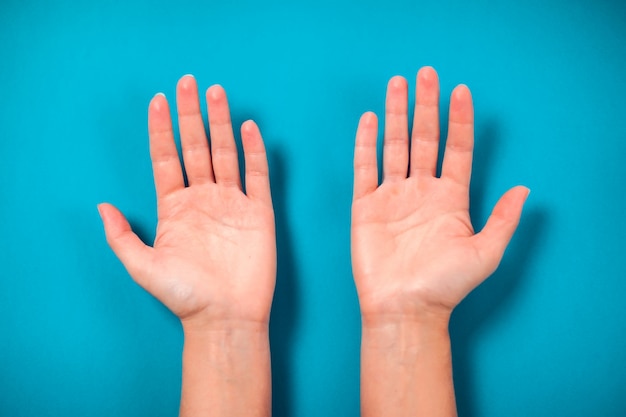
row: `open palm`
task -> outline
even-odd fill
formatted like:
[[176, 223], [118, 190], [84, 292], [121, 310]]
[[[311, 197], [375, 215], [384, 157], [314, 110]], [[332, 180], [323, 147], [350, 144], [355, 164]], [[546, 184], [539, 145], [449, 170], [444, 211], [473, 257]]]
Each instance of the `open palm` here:
[[246, 168], [246, 195], [242, 190], [236, 149], [226, 95], [221, 86], [213, 86], [207, 92], [211, 149], [207, 140], [199, 105], [197, 86], [193, 76], [181, 78], [177, 88], [177, 103], [183, 155], [188, 182], [186, 187], [173, 133], [169, 107], [165, 96], [158, 94], [150, 103], [149, 114], [150, 149], [157, 195], [158, 221], [156, 237], [153, 247], [145, 245], [132, 231], [124, 216], [113, 206], [104, 203], [100, 207], [108, 242], [134, 279], [183, 320], [211, 321], [220, 320], [268, 321], [276, 275], [276, 251], [274, 221], [265, 148], [257, 126], [251, 121], [244, 123], [241, 128]]
[[376, 142], [378, 128], [376, 116], [372, 113], [363, 114], [358, 128], [355, 151], [355, 180], [352, 213], [352, 254], [354, 275], [364, 319], [372, 315], [417, 315], [433, 311], [448, 314], [467, 294], [495, 270], [517, 225], [528, 190], [521, 186], [510, 190], [500, 199], [484, 229], [476, 235], [469, 216], [469, 184], [471, 173], [473, 142], [473, 109], [470, 91], [464, 86], [458, 86], [452, 94], [450, 102], [449, 136], [447, 140], [441, 176], [436, 176], [439, 141], [439, 89], [437, 73], [427, 66], [418, 73], [415, 111], [411, 142], [409, 148], [407, 82], [401, 77], [394, 77], [389, 83], [387, 94], [383, 164], [383, 183], [378, 185]]

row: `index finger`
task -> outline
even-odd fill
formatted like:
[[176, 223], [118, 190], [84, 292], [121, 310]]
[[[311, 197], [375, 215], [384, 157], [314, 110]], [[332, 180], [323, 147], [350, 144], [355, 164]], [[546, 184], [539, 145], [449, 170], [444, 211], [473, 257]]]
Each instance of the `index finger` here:
[[442, 168], [442, 178], [448, 178], [464, 186], [469, 187], [471, 175], [474, 140], [474, 115], [471, 92], [466, 85], [459, 85], [453, 91], [450, 101], [448, 136], [446, 143], [445, 151]]

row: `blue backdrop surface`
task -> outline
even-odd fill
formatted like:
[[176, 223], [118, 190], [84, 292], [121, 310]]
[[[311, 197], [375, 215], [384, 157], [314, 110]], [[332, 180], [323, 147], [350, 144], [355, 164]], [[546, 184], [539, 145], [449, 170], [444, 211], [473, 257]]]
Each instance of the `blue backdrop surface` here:
[[3, 0], [0, 13], [0, 416], [169, 416], [177, 414], [180, 385], [182, 334], [177, 319], [132, 281], [105, 243], [95, 204], [108, 200], [122, 209], [145, 240], [151, 243], [157, 221], [147, 141], [146, 114], [148, 101], [158, 90], [173, 98], [177, 78], [193, 72], [202, 90], [216, 82], [227, 88], [235, 123], [254, 117], [262, 129], [268, 149], [278, 234], [279, 270], [271, 327], [275, 416], [358, 416], [360, 316], [351, 274], [349, 240], [353, 139], [359, 114], [370, 109], [382, 114], [386, 81], [396, 73], [408, 77], [412, 89], [419, 66], [432, 64], [440, 73], [444, 121], [449, 94], [456, 83], [467, 83], [473, 91], [476, 109], [476, 144], [471, 214], [479, 230], [498, 197], [510, 186], [523, 183], [532, 189], [522, 222], [498, 272], [466, 299], [455, 312], [451, 326], [459, 416], [626, 416], [626, 307], [625, 214], [626, 146], [626, 6], [620, 1], [381, 1], [254, 2], [129, 0], [123, 1]]

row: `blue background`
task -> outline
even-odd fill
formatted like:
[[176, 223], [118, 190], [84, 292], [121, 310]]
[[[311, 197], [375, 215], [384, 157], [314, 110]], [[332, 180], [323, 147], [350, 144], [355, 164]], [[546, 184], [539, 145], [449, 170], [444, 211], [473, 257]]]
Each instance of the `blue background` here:
[[148, 294], [135, 285], [105, 243], [95, 204], [108, 200], [123, 209], [146, 242], [154, 237], [156, 214], [147, 142], [146, 111], [150, 98], [160, 90], [173, 99], [177, 79], [188, 72], [196, 75], [201, 89], [220, 82], [228, 91], [235, 123], [252, 117], [259, 122], [269, 151], [279, 248], [279, 272], [271, 326], [275, 416], [358, 416], [360, 317], [350, 268], [349, 241], [353, 137], [359, 115], [367, 109], [382, 113], [387, 79], [396, 74], [407, 76], [413, 89], [415, 73], [423, 65], [433, 65], [440, 73], [444, 121], [449, 94], [456, 83], [471, 86], [476, 106], [476, 147], [471, 216], [480, 229], [499, 195], [512, 185], [525, 184], [532, 189], [522, 222], [498, 272], [457, 307], [451, 324], [457, 396], [460, 416], [626, 416], [626, 307], [625, 217], [626, 141], [626, 6], [617, 1], [399, 1], [319, 1], [306, 3], [197, 1], [64, 1], [2, 0], [0, 16], [0, 416], [119, 415], [176, 416], [179, 402], [182, 338], [179, 321]]

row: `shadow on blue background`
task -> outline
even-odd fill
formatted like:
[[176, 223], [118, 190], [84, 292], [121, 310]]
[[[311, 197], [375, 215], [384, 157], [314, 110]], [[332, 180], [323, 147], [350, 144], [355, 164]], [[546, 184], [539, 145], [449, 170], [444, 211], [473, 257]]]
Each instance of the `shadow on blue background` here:
[[[482, 327], [489, 325], [489, 320], [498, 316], [500, 310], [513, 300], [516, 290], [527, 281], [528, 270], [527, 266], [536, 254], [537, 246], [549, 228], [547, 223], [549, 219], [548, 214], [543, 207], [532, 206], [524, 211], [520, 225], [513, 238], [497, 271], [469, 295], [454, 311], [450, 326], [451, 339], [453, 351], [453, 362], [455, 386], [459, 415], [467, 417], [477, 417], [481, 415], [475, 401], [478, 395], [475, 388], [477, 380], [476, 375], [481, 372], [476, 365], [474, 345]], [[484, 185], [488, 183], [493, 171], [490, 168], [498, 153], [498, 142], [502, 140], [498, 133], [496, 121], [484, 123], [482, 131], [477, 130], [472, 177], [471, 196], [471, 205], [472, 222], [478, 230], [484, 222], [484, 218], [492, 208], [484, 204]], [[508, 415], [525, 415], [525, 410], [519, 410]]]
[[272, 308], [270, 329], [271, 359], [272, 363], [273, 415], [282, 416], [294, 415], [291, 403], [293, 396], [293, 385], [291, 369], [293, 355], [291, 347], [294, 329], [297, 324], [299, 304], [298, 298], [299, 294], [296, 287], [299, 278], [291, 249], [293, 242], [289, 225], [289, 214], [286, 208], [286, 195], [288, 191], [285, 183], [288, 176], [284, 168], [284, 155], [274, 150], [268, 152], [268, 162], [272, 168], [270, 177], [274, 210], [275, 210], [278, 259], [275, 296]]
[[[474, 349], [475, 338], [479, 337], [481, 327], [488, 325], [489, 318], [497, 316], [499, 309], [514, 297], [516, 288], [521, 285], [526, 277], [527, 271], [525, 267], [533, 255], [535, 245], [541, 238], [546, 229], [547, 215], [536, 209], [524, 215], [524, 225], [517, 233], [515, 240], [507, 250], [507, 255], [497, 271], [484, 283], [471, 294], [458, 306], [454, 312], [450, 327], [453, 350], [453, 361], [455, 385], [459, 415], [470, 417], [476, 417], [481, 415], [476, 406], [476, 374], [481, 371], [476, 365]], [[525, 415], [525, 410], [517, 410], [509, 415]]]

